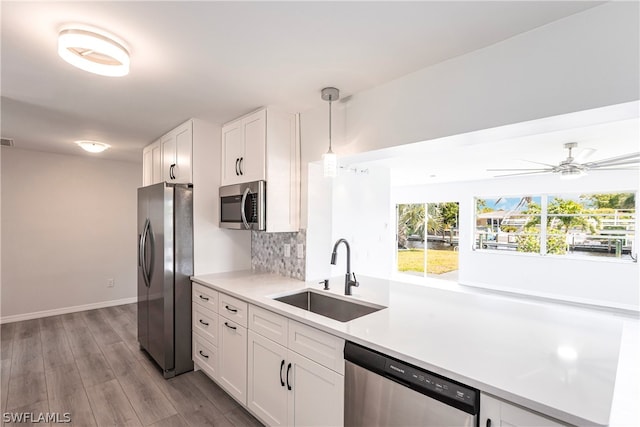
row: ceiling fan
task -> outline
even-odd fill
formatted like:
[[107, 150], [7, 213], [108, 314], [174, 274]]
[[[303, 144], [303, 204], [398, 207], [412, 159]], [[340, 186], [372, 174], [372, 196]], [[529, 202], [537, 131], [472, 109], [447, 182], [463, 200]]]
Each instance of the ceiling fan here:
[[[549, 164], [531, 161], [527, 162], [545, 166], [544, 168], [538, 168], [490, 169], [486, 171], [503, 172], [517, 172], [500, 175], [496, 175], [496, 177], [539, 174], [555, 173], [566, 179], [577, 178], [583, 175], [588, 171], [597, 170], [637, 170], [640, 162], [640, 152], [633, 153], [609, 158], [591, 162], [580, 162], [572, 156], [572, 150], [576, 148], [578, 144], [577, 142], [569, 142], [564, 144], [564, 148], [568, 150], [568, 157], [557, 165]], [[581, 159], [589, 156], [596, 150], [590, 149], [584, 149], [579, 157]]]

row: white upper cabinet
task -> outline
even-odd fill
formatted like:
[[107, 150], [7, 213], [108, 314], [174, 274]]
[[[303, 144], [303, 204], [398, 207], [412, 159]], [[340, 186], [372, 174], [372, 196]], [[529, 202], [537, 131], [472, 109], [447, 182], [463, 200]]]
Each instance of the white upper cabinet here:
[[297, 114], [284, 113], [271, 108], [263, 108], [222, 126], [222, 141], [221, 186], [260, 180], [266, 180], [267, 206], [266, 216], [267, 220], [266, 232], [298, 231], [299, 225], [300, 170], [300, 154], [299, 123]]
[[190, 119], [161, 138], [162, 154], [162, 164], [163, 180], [169, 183], [192, 183], [193, 122]]
[[165, 181], [169, 183], [192, 183], [193, 179], [192, 166], [193, 138], [193, 120], [188, 120], [143, 149], [143, 186], [150, 185]]
[[143, 186], [146, 186], [162, 182], [162, 160], [160, 139], [145, 147], [143, 151]]
[[267, 123], [266, 110], [263, 109], [224, 126], [222, 130], [222, 174], [221, 179], [223, 185], [262, 180], [266, 180], [265, 167], [266, 129]]

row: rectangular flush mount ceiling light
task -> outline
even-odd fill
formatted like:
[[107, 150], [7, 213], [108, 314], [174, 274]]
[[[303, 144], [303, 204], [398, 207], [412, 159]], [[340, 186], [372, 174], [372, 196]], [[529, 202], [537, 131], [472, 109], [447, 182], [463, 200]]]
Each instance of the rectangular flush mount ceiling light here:
[[58, 38], [58, 52], [61, 58], [76, 67], [88, 72], [106, 76], [124, 76], [129, 73], [130, 61], [129, 53], [122, 42], [116, 41], [116, 38], [102, 31], [83, 26], [66, 27], [60, 31]]

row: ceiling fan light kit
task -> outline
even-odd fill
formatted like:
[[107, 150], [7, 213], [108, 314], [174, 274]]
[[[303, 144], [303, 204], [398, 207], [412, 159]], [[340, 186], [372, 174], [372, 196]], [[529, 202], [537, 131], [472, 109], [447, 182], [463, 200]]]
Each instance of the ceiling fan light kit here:
[[[591, 162], [582, 163], [577, 161], [572, 155], [572, 150], [578, 147], [578, 142], [569, 142], [564, 144], [564, 148], [569, 150], [567, 158], [556, 165], [531, 161], [527, 162], [547, 166], [544, 168], [527, 168], [487, 169], [487, 171], [514, 172], [509, 174], [497, 175], [495, 177], [530, 175], [546, 174], [551, 173], [559, 174], [561, 179], [575, 179], [584, 176], [591, 171], [622, 170], [638, 170], [638, 165], [640, 162], [640, 152], [632, 153], [609, 158]], [[596, 150], [588, 149], [588, 156]]]
[[100, 75], [117, 77], [129, 74], [130, 60], [129, 53], [122, 43], [113, 36], [101, 31], [82, 26], [68, 27], [61, 30], [58, 37], [58, 53], [60, 57], [72, 65], [85, 71]]

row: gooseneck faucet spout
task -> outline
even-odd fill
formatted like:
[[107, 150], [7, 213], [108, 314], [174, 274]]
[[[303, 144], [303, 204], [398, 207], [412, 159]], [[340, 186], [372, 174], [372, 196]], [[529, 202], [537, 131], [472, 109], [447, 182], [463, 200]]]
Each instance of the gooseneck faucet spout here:
[[347, 240], [342, 237], [335, 242], [331, 256], [331, 264], [334, 265], [336, 264], [338, 246], [342, 243], [344, 243], [346, 250], [346, 258], [347, 266], [346, 264], [345, 285], [345, 295], [352, 295], [351, 290], [352, 286], [358, 287], [359, 285], [354, 272], [352, 281], [351, 277], [350, 254], [350, 246]]

